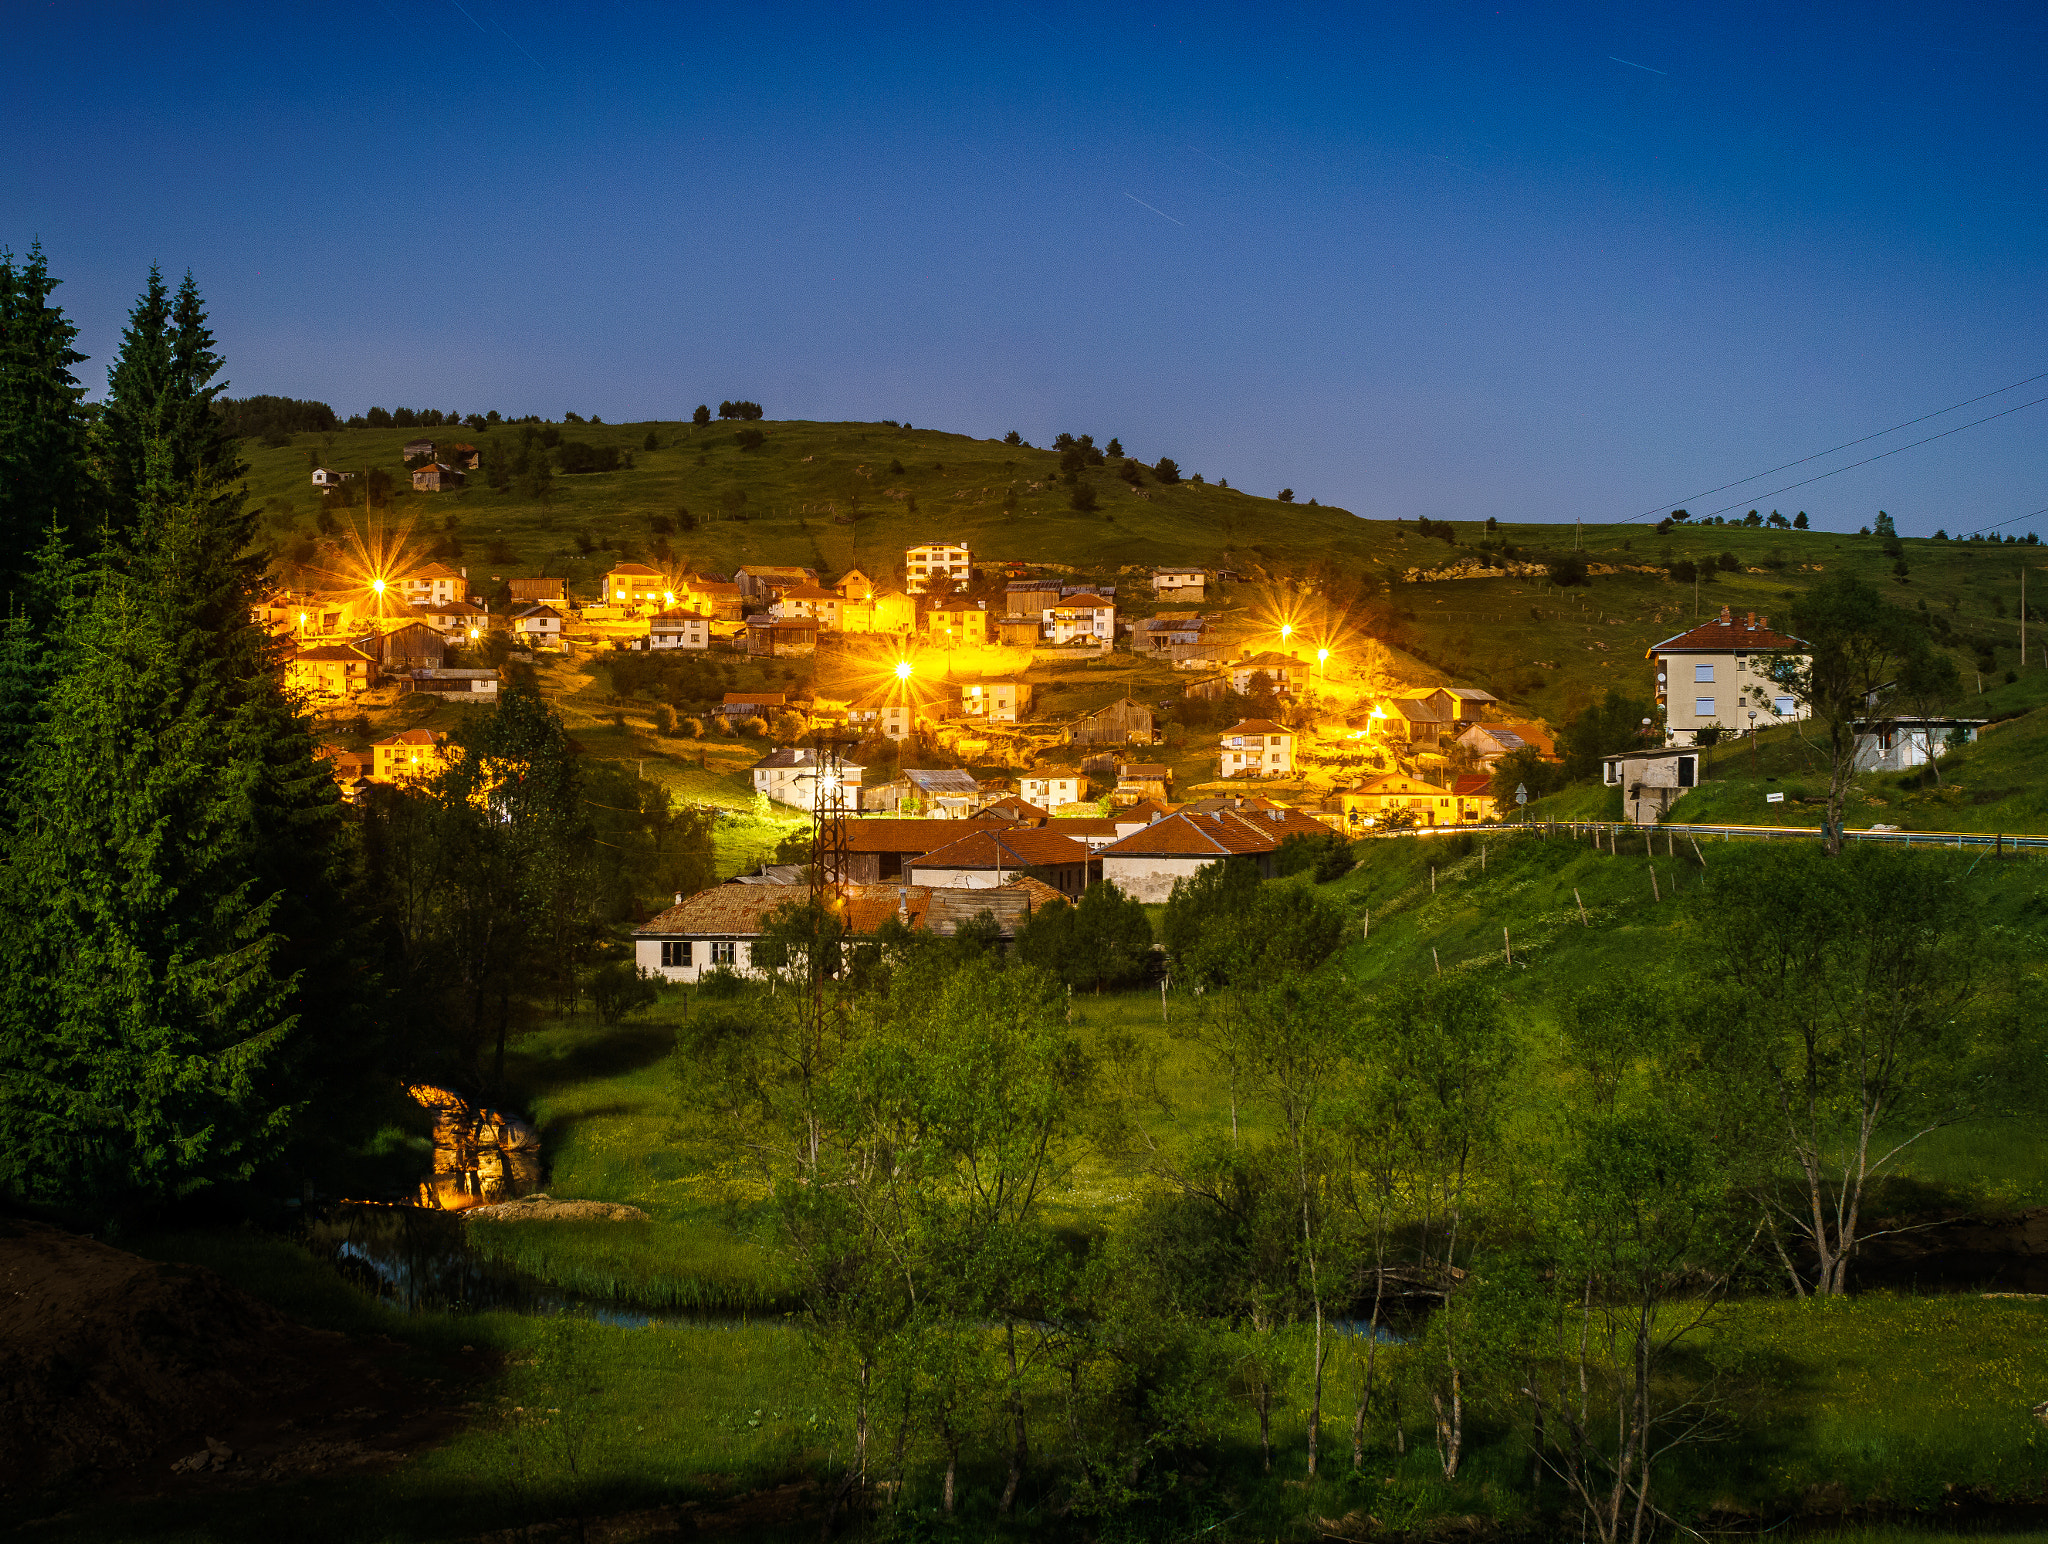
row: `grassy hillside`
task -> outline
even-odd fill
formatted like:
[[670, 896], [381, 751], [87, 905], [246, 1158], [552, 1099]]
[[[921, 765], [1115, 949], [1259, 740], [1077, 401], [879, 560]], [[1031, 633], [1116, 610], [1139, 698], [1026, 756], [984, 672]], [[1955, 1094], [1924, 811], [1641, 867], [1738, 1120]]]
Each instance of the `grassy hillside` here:
[[[546, 504], [489, 489], [479, 473], [456, 493], [396, 496], [386, 523], [411, 527], [418, 546], [452, 540], [451, 559], [489, 577], [549, 573], [587, 584], [622, 556], [722, 572], [749, 560], [894, 575], [907, 545], [941, 537], [967, 541], [982, 559], [1056, 565], [1098, 578], [1177, 561], [1237, 569], [1248, 577], [1211, 606], [1249, 642], [1265, 642], [1282, 613], [1301, 616], [1305, 635], [1330, 635], [1339, 674], [1358, 664], [1364, 635], [1395, 646], [1397, 673], [1477, 684], [1554, 723], [1608, 687], [1649, 695], [1645, 647], [1725, 605], [1783, 618], [1793, 594], [1824, 570], [1847, 568], [1919, 611], [1963, 666], [1967, 686], [1995, 689], [2018, 663], [2020, 570], [2033, 548], [1909, 538], [1901, 577], [1874, 537], [1739, 527], [1588, 525], [1582, 539], [1594, 571], [1585, 587], [1557, 588], [1542, 576], [1418, 578], [1482, 558], [1481, 543], [1504, 545], [1525, 564], [1570, 549], [1573, 531], [1559, 526], [1450, 522], [1451, 542], [1401, 522], [1361, 520], [1335, 508], [1287, 504], [1208, 484], [1127, 486], [1112, 464], [1083, 473], [1100, 506], [1089, 515], [1072, 510], [1055, 453], [922, 428], [792, 421], [763, 423], [760, 448], [742, 449], [730, 424], [553, 425], [565, 439], [632, 452], [634, 465], [614, 472], [556, 476]], [[308, 480], [313, 459], [347, 471], [382, 467], [405, 483], [399, 448], [417, 434], [511, 447], [521, 431], [508, 426], [491, 431], [346, 430], [271, 447], [245, 442], [250, 488], [281, 551], [312, 538], [320, 497]], [[1125, 612], [1149, 613], [1150, 592], [1127, 583], [1118, 599]], [[1684, 559], [1704, 566], [1701, 584], [1674, 582], [1665, 566]], [[2048, 624], [2030, 642], [2035, 660], [2048, 660]]]

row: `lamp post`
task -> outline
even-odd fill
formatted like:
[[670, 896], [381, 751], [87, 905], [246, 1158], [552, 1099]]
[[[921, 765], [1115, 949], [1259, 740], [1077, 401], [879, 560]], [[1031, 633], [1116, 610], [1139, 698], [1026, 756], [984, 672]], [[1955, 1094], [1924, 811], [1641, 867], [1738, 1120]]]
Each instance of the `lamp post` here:
[[1757, 715], [1756, 710], [1752, 709], [1748, 711], [1750, 745], [1753, 777], [1757, 774], [1757, 761], [1755, 735], [1755, 722]]
[[1317, 652], [1317, 659], [1319, 683], [1326, 681], [1326, 667], [1331, 651], [1326, 647], [1320, 647]]

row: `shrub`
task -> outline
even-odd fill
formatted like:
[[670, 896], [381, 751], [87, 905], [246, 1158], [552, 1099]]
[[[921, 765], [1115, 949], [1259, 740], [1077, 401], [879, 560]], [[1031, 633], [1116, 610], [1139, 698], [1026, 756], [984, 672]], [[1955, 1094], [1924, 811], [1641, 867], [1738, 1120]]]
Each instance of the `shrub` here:
[[675, 710], [670, 705], [663, 703], [654, 708], [653, 723], [656, 732], [664, 736], [672, 737], [677, 733], [678, 722]]
[[1718, 565], [1721, 570], [1729, 572], [1736, 572], [1740, 570], [1741, 566], [1739, 559], [1731, 552], [1724, 552], [1718, 558]]
[[708, 405], [700, 404], [694, 409], [691, 420], [694, 425], [701, 426], [709, 424], [711, 420], [711, 412]]
[[1290, 488], [1282, 488], [1276, 496], [1279, 502], [1292, 504], [1295, 499], [1294, 491]]
[[719, 965], [700, 974], [697, 984], [699, 996], [717, 1001], [736, 999], [747, 993], [747, 982], [731, 966]]
[[1171, 457], [1162, 457], [1153, 468], [1153, 474], [1156, 480], [1163, 485], [1177, 484], [1181, 479], [1181, 474], [1176, 462]]
[[1563, 587], [1569, 587], [1590, 584], [1586, 560], [1580, 552], [1569, 552], [1553, 557], [1546, 566], [1547, 572], [1553, 584]]
[[711, 721], [717, 734], [722, 737], [734, 737], [736, 732], [730, 716], [725, 714], [717, 714], [712, 717]]
[[758, 449], [765, 441], [764, 433], [756, 428], [748, 427], [736, 431], [734, 439], [741, 451], [750, 451]]
[[593, 973], [590, 983], [591, 998], [600, 1020], [607, 1025], [616, 1024], [630, 1013], [653, 1005], [658, 999], [657, 987], [631, 961], [621, 961], [602, 967]]
[[767, 736], [769, 732], [769, 723], [763, 718], [757, 715], [747, 718], [743, 726], [743, 732], [750, 737], [759, 738]]
[[691, 739], [702, 739], [705, 732], [704, 722], [701, 718], [692, 716], [680, 720], [677, 731], [680, 737]]
[[1093, 487], [1086, 483], [1077, 483], [1073, 489], [1069, 501], [1071, 506], [1075, 511], [1084, 513], [1093, 512], [1098, 506], [1098, 497]]

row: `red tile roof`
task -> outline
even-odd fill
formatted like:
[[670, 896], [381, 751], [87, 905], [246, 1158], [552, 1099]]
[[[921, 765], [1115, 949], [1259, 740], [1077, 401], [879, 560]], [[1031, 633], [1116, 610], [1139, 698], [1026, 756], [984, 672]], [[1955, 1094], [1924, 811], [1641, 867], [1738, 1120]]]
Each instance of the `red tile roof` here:
[[1279, 844], [1281, 833], [1270, 834], [1233, 812], [1197, 813], [1184, 811], [1155, 822], [1100, 851], [1099, 857], [1224, 857], [1268, 852]]
[[1225, 735], [1242, 733], [1265, 734], [1292, 734], [1284, 726], [1262, 719], [1246, 719], [1238, 722], [1221, 732]]
[[1453, 782], [1451, 792], [1459, 797], [1470, 797], [1485, 794], [1492, 780], [1489, 775], [1484, 773], [1469, 773], [1458, 776]]
[[369, 657], [350, 645], [322, 645], [299, 650], [294, 657], [295, 662], [336, 662], [343, 661], [368, 663]]
[[984, 822], [907, 817], [848, 820], [845, 824], [847, 848], [851, 853], [894, 853], [921, 854], [928, 853], [958, 840], [969, 831], [984, 828]]
[[1804, 641], [1770, 628], [1768, 617], [1759, 617], [1753, 612], [1740, 619], [1734, 618], [1730, 608], [1723, 606], [1719, 617], [1652, 646], [1646, 652], [1645, 658], [1653, 658], [1660, 653], [1707, 652], [1721, 653], [1758, 651], [1803, 651], [1807, 646]]
[[946, 845], [926, 852], [914, 865], [919, 869], [969, 869], [1004, 870], [1085, 863], [1090, 855], [1085, 843], [1050, 830], [1034, 829], [1006, 830], [979, 829]]

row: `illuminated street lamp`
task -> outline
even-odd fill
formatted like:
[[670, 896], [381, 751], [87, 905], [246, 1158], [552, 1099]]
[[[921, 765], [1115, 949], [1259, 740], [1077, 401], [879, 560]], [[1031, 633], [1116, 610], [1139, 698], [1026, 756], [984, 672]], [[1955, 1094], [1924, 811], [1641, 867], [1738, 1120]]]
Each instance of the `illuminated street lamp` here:
[[913, 673], [913, 664], [909, 659], [899, 660], [895, 667], [895, 674], [899, 680], [907, 682]]
[[1327, 647], [1322, 647], [1317, 650], [1318, 673], [1320, 681], [1326, 677], [1326, 665], [1331, 652]]
[[1292, 623], [1283, 623], [1279, 633], [1283, 647], [1287, 644], [1294, 630]]

